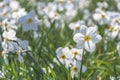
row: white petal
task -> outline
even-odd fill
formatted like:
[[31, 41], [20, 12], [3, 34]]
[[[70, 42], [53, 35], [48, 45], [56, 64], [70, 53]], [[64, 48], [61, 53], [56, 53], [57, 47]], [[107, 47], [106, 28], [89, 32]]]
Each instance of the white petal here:
[[26, 15], [21, 17], [20, 17], [18, 21], [22, 24], [26, 24]]
[[29, 12], [28, 15], [33, 18], [35, 18], [36, 14], [34, 10], [33, 10]]
[[89, 27], [87, 30], [87, 35], [91, 35], [90, 36], [97, 33], [97, 31], [95, 27]]
[[20, 42], [20, 46], [24, 49], [27, 49], [28, 45], [28, 41], [26, 40], [24, 40]]
[[82, 69], [82, 73], [84, 73], [87, 69], [83, 64]]
[[37, 23], [34, 23], [31, 25], [31, 29], [35, 31], [39, 30], [38, 29], [38, 27]]
[[60, 47], [56, 49], [56, 55], [59, 56], [62, 54], [62, 49], [64, 48]]
[[83, 25], [81, 25], [80, 29], [80, 33], [84, 35], [86, 35], [87, 30], [87, 26]]
[[70, 23], [69, 26], [70, 29], [73, 30], [75, 25], [74, 23]]
[[91, 41], [85, 42], [85, 49], [89, 52], [93, 52], [95, 49], [96, 45], [90, 40]]
[[91, 38], [94, 43], [97, 43], [103, 38], [99, 35], [92, 35]]
[[83, 35], [80, 33], [76, 33], [73, 38], [73, 40], [77, 43], [78, 43], [84, 40], [84, 35]]
[[100, 14], [96, 13], [97, 14], [93, 14], [93, 19], [97, 21], [99, 21], [101, 18]]
[[30, 26], [26, 24], [24, 25], [23, 26], [23, 31], [25, 31], [25, 32], [30, 30]]
[[8, 60], [6, 55], [4, 55], [5, 64], [8, 65]]
[[17, 53], [20, 55], [18, 55], [18, 59], [20, 62], [24, 62], [23, 57], [19, 54], [21, 53]]
[[82, 40], [77, 44], [77, 48], [81, 49], [84, 48], [85, 42], [86, 41]]
[[78, 60], [82, 60], [82, 55], [77, 55], [76, 58]]
[[4, 31], [2, 35], [3, 37], [11, 40], [16, 40], [17, 39], [16, 36], [16, 32], [14, 30], [10, 29], [8, 31]]

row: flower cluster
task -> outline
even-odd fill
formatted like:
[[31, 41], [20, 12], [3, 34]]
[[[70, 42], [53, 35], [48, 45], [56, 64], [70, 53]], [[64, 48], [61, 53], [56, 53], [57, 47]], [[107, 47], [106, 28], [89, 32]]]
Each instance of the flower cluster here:
[[[82, 59], [82, 54], [86, 54], [83, 52], [83, 49], [71, 48], [71, 49], [68, 47], [63, 47], [65, 48], [59, 47], [58, 49], [57, 47], [56, 54], [56, 59], [55, 57], [53, 61], [59, 65], [60, 65], [60, 63], [64, 64], [67, 69], [69, 69], [70, 66], [71, 72], [72, 77], [76, 76], [77, 77], [78, 76], [78, 72], [80, 72], [80, 68], [81, 64], [80, 62]], [[86, 68], [83, 64], [82, 67], [83, 65], [82, 72], [85, 72], [86, 70]]]
[[[64, 25], [66, 24], [64, 23], [69, 23], [71, 21], [77, 16], [78, 12], [78, 11], [82, 10], [89, 5], [90, 2], [87, 0], [54, 0], [53, 2], [49, 2], [47, 3], [43, 2], [39, 2], [37, 5], [38, 16], [41, 17], [42, 17], [42, 21], [45, 26], [50, 27], [50, 24], [55, 21], [55, 23], [56, 27], [65, 27]], [[59, 26], [61, 24], [64, 26]]]
[[[31, 53], [33, 54], [30, 54], [31, 58], [33, 58], [33, 62], [29, 64], [33, 66], [35, 62], [38, 66], [40, 62], [38, 61], [42, 62], [42, 58], [38, 59], [44, 54], [52, 52], [56, 55], [51, 54], [48, 56], [52, 62], [57, 65], [61, 66], [62, 63], [66, 68], [68, 71], [70, 68], [70, 72], [73, 79], [77, 77], [79, 77], [79, 73], [81, 74], [88, 70], [88, 66], [93, 63], [92, 62], [88, 65], [84, 63], [84, 57], [87, 56], [92, 55], [90, 54], [95, 53], [94, 57], [98, 54], [98, 58], [94, 60], [93, 61], [98, 68], [102, 64], [104, 65], [104, 63], [96, 63], [100, 61], [98, 60], [97, 62], [97, 59], [105, 60], [108, 60], [106, 59], [101, 59], [102, 53], [106, 53], [107, 56], [110, 50], [110, 53], [114, 52], [118, 52], [118, 54], [115, 54], [120, 56], [120, 12], [119, 14], [120, 8], [120, 0], [110, 0], [111, 2], [109, 3], [107, 1], [99, 2], [95, 0], [52, 0], [51, 2], [47, 2], [43, 1], [43, 2], [33, 0], [34, 4], [31, 4], [33, 9], [35, 8], [35, 10], [28, 9], [28, 10], [24, 8], [20, 5], [20, 1], [14, 0], [4, 0], [0, 2], [0, 34], [1, 47], [2, 49], [1, 54], [4, 59], [6, 64], [8, 64], [8, 57], [13, 54], [17, 56], [17, 60], [21, 62], [24, 62], [24, 58], [27, 54], [25, 53]], [[48, 65], [46, 61], [46, 64], [40, 65], [41, 70], [46, 74], [50, 72], [51, 74], [55, 67], [53, 64]], [[94, 1], [97, 3], [96, 8], [92, 8], [95, 7], [90, 5]], [[0, 77], [4, 77], [4, 70], [1, 70], [0, 75]], [[115, 7], [111, 7], [112, 5], [112, 1], [115, 5], [116, 3], [115, 9], [112, 9]], [[116, 59], [118, 58], [116, 56], [111, 54], [111, 55], [107, 57], [115, 56], [115, 60]], [[115, 78], [111, 76], [113, 75], [109, 75], [110, 79], [114, 79]], [[62, 45], [62, 40], [67, 40]], [[34, 54], [32, 52], [36, 52], [35, 56], [33, 56]], [[90, 62], [87, 59], [86, 62]], [[59, 46], [61, 43], [62, 47]], [[69, 33], [67, 34], [63, 35], [65, 34], [63, 33]], [[90, 76], [93, 74], [91, 72]], [[33, 39], [33, 43], [32, 44], [32, 39]], [[102, 72], [99, 74], [102, 75]], [[90, 8], [89, 10], [89, 6], [91, 6]], [[113, 47], [112, 49], [111, 51], [111, 47]], [[70, 33], [66, 32], [69, 31]], [[27, 7], [29, 7], [28, 4]], [[47, 61], [47, 59], [44, 60]], [[51, 42], [53, 41], [54, 43]], [[55, 48], [58, 47], [57, 49]], [[44, 67], [46, 68], [41, 68]], [[112, 69], [111, 72], [113, 71]]]
[[22, 56], [24, 55], [26, 50], [28, 50], [28, 46], [29, 42], [27, 40], [23, 40], [17, 37], [17, 32], [20, 28], [20, 24], [22, 24], [23, 30], [24, 31], [32, 30], [36, 31], [37, 29], [37, 22], [36, 24], [37, 20], [36, 22], [35, 17], [36, 16], [35, 11], [30, 11], [27, 15], [27, 13], [24, 8], [21, 8], [20, 3], [18, 1], [14, 0], [5, 0], [1, 2], [0, 3], [0, 21], [1, 25], [0, 25], [2, 30], [1, 37], [2, 37], [2, 41], [1, 42], [3, 50], [2, 53], [2, 57], [3, 55], [7, 65], [8, 63], [7, 59], [8, 53], [16, 53], [17, 56], [18, 54], [18, 59], [21, 63], [22, 62], [24, 61]]

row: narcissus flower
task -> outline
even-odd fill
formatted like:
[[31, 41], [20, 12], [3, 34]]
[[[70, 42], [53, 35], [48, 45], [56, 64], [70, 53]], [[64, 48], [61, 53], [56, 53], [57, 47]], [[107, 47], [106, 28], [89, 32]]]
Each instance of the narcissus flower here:
[[3, 32], [2, 37], [3, 35], [4, 40], [16, 40], [17, 39], [16, 34], [17, 33], [13, 30], [11, 29], [7, 29], [9, 30]]
[[[71, 73], [73, 79], [74, 76], [78, 77], [78, 72], [80, 72], [81, 63], [78, 61], [73, 61], [72, 65], [73, 65], [71, 68]], [[83, 65], [82, 66], [82, 73], [84, 73], [85, 72], [87, 68]]]
[[70, 58], [70, 55], [69, 55], [71, 52], [69, 48], [67, 47], [64, 48], [60, 47], [56, 50], [57, 58], [61, 61], [59, 62], [66, 63], [66, 60]]
[[69, 28], [74, 31], [74, 33], [82, 32], [81, 31], [81, 29], [85, 26], [82, 26], [86, 23], [85, 22], [81, 20], [81, 21], [76, 22], [72, 23], [69, 24]]
[[102, 38], [97, 32], [97, 31], [94, 27], [91, 27], [83, 29], [84, 31], [81, 33], [76, 33], [73, 38], [76, 43], [77, 43], [77, 47], [80, 48], [84, 48], [89, 52], [93, 52], [94, 51], [96, 47], [96, 43], [98, 43]]
[[38, 29], [37, 26], [38, 26], [37, 23], [36, 18], [35, 20], [36, 15], [35, 11], [30, 11], [27, 15], [23, 16], [19, 19], [19, 21], [23, 26], [23, 31], [27, 31], [32, 30], [36, 31]]
[[70, 57], [77, 59], [78, 60], [82, 60], [82, 57], [83, 49], [72, 48], [71, 50], [72, 54], [72, 56]]

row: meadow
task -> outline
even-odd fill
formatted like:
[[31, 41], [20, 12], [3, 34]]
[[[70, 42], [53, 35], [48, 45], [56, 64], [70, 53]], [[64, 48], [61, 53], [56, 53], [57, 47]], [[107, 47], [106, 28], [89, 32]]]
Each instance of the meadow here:
[[120, 0], [1, 0], [0, 3], [0, 80], [120, 80]]

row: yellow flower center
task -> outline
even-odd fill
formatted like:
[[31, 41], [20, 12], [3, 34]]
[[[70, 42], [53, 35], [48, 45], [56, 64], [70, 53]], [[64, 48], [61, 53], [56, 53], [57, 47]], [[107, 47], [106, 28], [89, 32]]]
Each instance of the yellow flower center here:
[[74, 66], [73, 69], [74, 72], [77, 72], [78, 71], [78, 67]]
[[75, 56], [78, 55], [78, 51], [74, 51], [73, 53]]
[[5, 43], [6, 42], [10, 40], [8, 38], [4, 38]]
[[100, 15], [102, 16], [100, 17], [105, 18], [105, 15], [103, 14]]
[[63, 53], [61, 56], [62, 59], [66, 59], [66, 57]]
[[119, 23], [119, 19], [118, 18], [114, 20], [116, 21], [114, 22]]
[[118, 31], [120, 34], [120, 29]]
[[75, 30], [79, 30], [80, 28], [80, 26], [75, 26]]
[[114, 29], [113, 26], [110, 26], [109, 29], [111, 31], [115, 30]]
[[57, 13], [56, 14], [55, 12], [54, 17], [57, 17]]
[[89, 41], [91, 39], [90, 36], [86, 35], [84, 38], [85, 41]]
[[16, 52], [17, 57], [19, 53], [17, 49]]
[[7, 12], [5, 12], [4, 11], [3, 16], [7, 16]]
[[3, 3], [2, 8], [5, 8], [6, 5], [4, 4]]
[[65, 1], [63, 0], [59, 0], [60, 3], [63, 3]]
[[2, 51], [1, 54], [1, 56], [4, 56], [4, 53], [6, 52]]
[[102, 10], [105, 11], [106, 9], [107, 8], [103, 7]]
[[70, 0], [71, 3], [74, 3], [74, 0]]
[[32, 21], [32, 18], [28, 18], [27, 22], [30, 23], [32, 23], [33, 19]]

